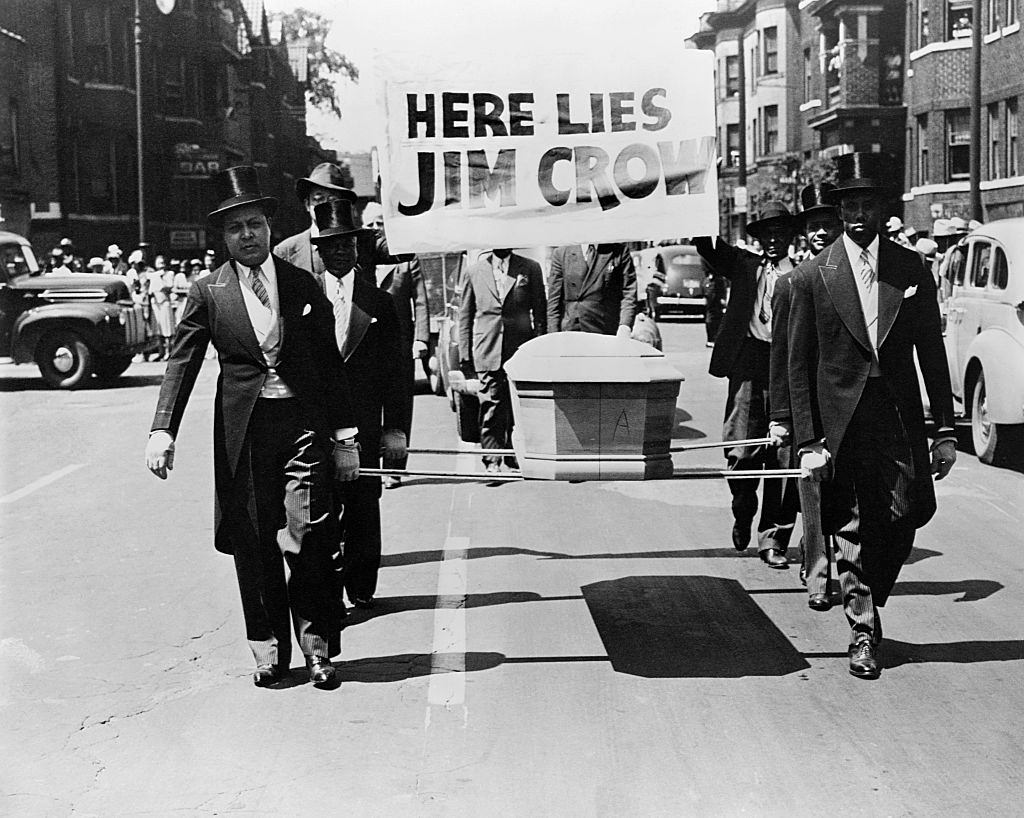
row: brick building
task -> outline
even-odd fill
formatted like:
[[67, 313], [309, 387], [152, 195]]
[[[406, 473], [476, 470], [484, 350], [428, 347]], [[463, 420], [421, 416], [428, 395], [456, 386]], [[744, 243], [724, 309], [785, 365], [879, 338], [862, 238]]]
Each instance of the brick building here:
[[27, 231], [30, 219], [30, 199], [27, 181], [27, 166], [26, 147], [23, 131], [23, 117], [29, 106], [29, 83], [28, 46], [25, 37], [16, 31], [0, 26], [0, 66], [5, 66], [0, 72], [0, 229], [23, 233]]
[[[916, 226], [929, 228], [935, 218], [958, 216], [970, 219], [970, 109], [971, 101], [973, 12], [971, 0], [913, 0], [906, 4], [908, 57], [906, 66], [907, 132], [907, 164], [904, 203], [906, 220]], [[1012, 216], [1024, 216], [1024, 155], [1019, 134], [1021, 127], [1021, 104], [1024, 100], [1024, 34], [1020, 33], [1021, 0], [986, 0], [982, 4], [981, 30], [982, 36], [981, 195], [985, 221]]]
[[[143, 171], [146, 239], [158, 251], [185, 257], [204, 249], [215, 239], [206, 235], [206, 215], [214, 201], [208, 176], [227, 166], [245, 163], [260, 167], [265, 190], [283, 203], [273, 226], [275, 240], [306, 227], [306, 215], [294, 197], [293, 184], [323, 152], [306, 137], [304, 55], [301, 43], [288, 45], [270, 32], [262, 0], [177, 0], [171, 14], [162, 14], [153, 0], [141, 0], [143, 40], [142, 53]], [[30, 103], [22, 107], [23, 181], [29, 200], [30, 220], [24, 229], [42, 252], [69, 235], [82, 255], [102, 255], [108, 243], [134, 248], [138, 237], [134, 0], [5, 0], [0, 6], [0, 26], [25, 40], [0, 48], [29, 51], [21, 82], [28, 86]], [[5, 86], [15, 81], [6, 72], [8, 51], [0, 51]]]

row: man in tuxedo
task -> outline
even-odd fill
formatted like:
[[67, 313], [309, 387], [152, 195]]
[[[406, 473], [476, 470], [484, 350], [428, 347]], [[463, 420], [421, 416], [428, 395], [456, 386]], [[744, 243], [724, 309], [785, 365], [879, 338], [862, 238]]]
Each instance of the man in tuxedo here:
[[635, 268], [629, 251], [624, 244], [588, 244], [560, 246], [552, 252], [547, 283], [547, 332], [570, 331], [591, 332], [629, 338], [633, 327], [638, 301]]
[[[788, 385], [788, 330], [791, 274], [777, 278], [772, 301], [773, 324], [770, 357], [770, 414], [769, 435], [780, 448], [784, 447], [790, 454], [786, 467], [798, 467], [792, 445], [792, 424]], [[803, 532], [800, 543], [801, 562], [800, 577], [807, 585], [808, 605], [812, 610], [823, 611], [830, 609], [829, 582], [830, 562], [829, 551], [821, 527], [819, 485], [806, 480], [797, 480]], [[809, 184], [800, 191], [801, 211], [797, 216], [797, 222], [808, 244], [811, 259], [841, 235], [843, 227], [836, 207], [825, 202], [823, 197], [836, 187], [828, 181], [819, 185]]]
[[234, 558], [248, 640], [256, 661], [255, 684], [264, 688], [284, 679], [288, 673], [291, 647], [290, 618], [314, 685], [331, 688], [337, 679], [329, 660], [329, 643], [337, 643], [339, 622], [331, 591], [331, 468], [339, 481], [354, 480], [358, 475], [357, 427], [342, 361], [335, 346], [331, 306], [307, 273], [269, 254], [270, 224], [278, 200], [261, 194], [255, 167], [235, 167], [217, 175], [221, 203], [209, 216], [211, 227], [221, 230], [230, 259], [215, 272], [192, 283], [183, 314], [176, 331], [146, 450], [147, 467], [163, 480], [173, 465], [176, 434], [210, 342], [216, 348], [220, 366], [214, 416], [215, 547]]
[[[499, 472], [502, 456], [486, 455], [487, 449], [510, 449], [513, 421], [510, 391], [504, 365], [522, 344], [545, 332], [545, 304], [544, 285], [540, 267], [536, 262], [505, 249], [496, 249], [483, 255], [467, 272], [459, 312], [459, 354], [462, 370], [475, 373], [481, 385], [478, 395], [480, 410], [480, 434], [484, 465], [488, 472]], [[515, 457], [505, 457], [506, 464], [515, 468]]]
[[[381, 453], [388, 464], [406, 459], [406, 435], [402, 428], [412, 396], [406, 385], [398, 318], [392, 298], [372, 281], [357, 274], [357, 238], [362, 229], [356, 226], [352, 204], [343, 198], [316, 206], [314, 213], [317, 235], [312, 239], [325, 263], [325, 294], [333, 306], [335, 344], [344, 359], [357, 424], [360, 466], [379, 469]], [[335, 507], [340, 526], [340, 577], [335, 589], [340, 602], [343, 591], [357, 608], [372, 608], [381, 558], [380, 477], [360, 476], [357, 480], [335, 486]]]
[[[731, 283], [729, 302], [712, 352], [709, 371], [713, 376], [729, 378], [722, 440], [733, 441], [763, 438], [768, 435], [770, 410], [769, 402], [770, 352], [772, 336], [772, 298], [777, 279], [793, 270], [787, 254], [797, 224], [783, 203], [768, 201], [755, 220], [746, 225], [748, 234], [759, 241], [764, 251], [760, 255], [728, 245], [719, 238], [695, 237], [694, 247], [717, 274], [727, 277]], [[792, 480], [773, 478], [764, 481], [758, 532], [759, 557], [772, 568], [785, 569], [788, 564], [786, 553], [798, 509], [797, 492]], [[758, 508], [758, 479], [737, 479], [728, 481], [732, 497], [732, 543], [741, 552], [750, 544], [752, 523]], [[725, 452], [729, 470], [777, 469], [790, 459], [787, 448], [761, 444], [732, 447]]]
[[[794, 439], [799, 447], [801, 469], [809, 480], [822, 482], [822, 521], [825, 534], [835, 534], [838, 550], [836, 566], [850, 630], [849, 669], [852, 675], [870, 680], [879, 677], [878, 651], [882, 638], [880, 613], [912, 548], [916, 529], [924, 525], [937, 509], [931, 474], [942, 480], [956, 460], [952, 399], [934, 283], [915, 252], [879, 238], [885, 201], [894, 174], [891, 161], [882, 153], [853, 153], [837, 158], [837, 187], [826, 200], [838, 204], [845, 231], [841, 237], [799, 267], [792, 278], [789, 322], [789, 387]], [[915, 361], [915, 351], [938, 432], [929, 448]]]
[[[406, 406], [406, 413], [400, 428], [405, 433], [407, 442], [411, 439], [416, 362], [427, 355], [430, 331], [427, 292], [420, 262], [414, 255], [410, 261], [388, 264], [375, 264], [367, 272], [367, 277], [392, 297], [397, 311], [402, 358], [403, 381], [409, 396]], [[377, 202], [368, 202], [362, 214], [364, 227], [379, 235], [383, 230], [383, 210]], [[384, 479], [384, 487], [390, 489], [397, 488], [401, 483], [401, 476], [391, 475]], [[387, 468], [404, 469], [407, 463], [407, 457], [395, 462], [385, 461]]]
[[[295, 193], [309, 214], [311, 223], [309, 228], [280, 242], [274, 249], [274, 254], [300, 268], [311, 272], [322, 286], [325, 264], [311, 239], [317, 234], [314, 211], [318, 205], [335, 200], [343, 200], [355, 204], [358, 199], [354, 191], [345, 186], [346, 177], [341, 168], [331, 163], [321, 163], [312, 170], [309, 176], [298, 180], [295, 185]], [[359, 251], [359, 264], [372, 272], [374, 264], [395, 263], [412, 260], [412, 255], [391, 256], [382, 231], [368, 231], [360, 238]]]

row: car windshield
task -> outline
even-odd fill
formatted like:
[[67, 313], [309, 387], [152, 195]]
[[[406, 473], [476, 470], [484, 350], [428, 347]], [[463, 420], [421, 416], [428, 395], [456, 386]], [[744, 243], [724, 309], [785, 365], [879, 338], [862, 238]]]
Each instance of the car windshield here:
[[5, 280], [10, 281], [17, 277], [25, 275], [36, 275], [39, 271], [39, 267], [31, 247], [15, 243], [0, 245], [0, 268], [2, 268]]

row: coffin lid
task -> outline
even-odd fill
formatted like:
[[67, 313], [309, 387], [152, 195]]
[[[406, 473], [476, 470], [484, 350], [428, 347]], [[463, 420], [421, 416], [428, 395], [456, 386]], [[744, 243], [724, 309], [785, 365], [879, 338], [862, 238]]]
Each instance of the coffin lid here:
[[558, 332], [537, 337], [522, 345], [504, 367], [508, 375], [514, 382], [628, 383], [645, 383], [683, 380], [681, 374], [668, 363], [663, 353], [646, 343], [602, 334], [578, 332]]

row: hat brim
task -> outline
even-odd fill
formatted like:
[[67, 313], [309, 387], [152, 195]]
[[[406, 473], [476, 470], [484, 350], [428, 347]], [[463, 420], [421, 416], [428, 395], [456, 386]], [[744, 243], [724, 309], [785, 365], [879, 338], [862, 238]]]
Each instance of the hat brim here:
[[275, 197], [246, 194], [233, 199], [208, 214], [208, 222], [213, 225], [218, 226], [222, 223], [225, 216], [230, 211], [244, 206], [255, 205], [260, 205], [269, 219], [274, 216], [280, 202]]
[[769, 226], [775, 225], [788, 227], [794, 230], [798, 228], [798, 223], [793, 215], [788, 215], [781, 214], [753, 221], [747, 224], [746, 231], [748, 234], [757, 238], [759, 233]]
[[837, 206], [829, 204], [819, 204], [807, 208], [794, 215], [799, 224], [805, 223], [807, 219], [819, 214], [829, 213], [840, 219]]
[[886, 195], [892, 192], [892, 186], [870, 179], [857, 179], [837, 186], [836, 188], [822, 195], [822, 199], [827, 203], [838, 206], [843, 196], [853, 193], [876, 193], [880, 195]]
[[328, 228], [320, 232], [318, 236], [311, 236], [310, 241], [315, 245], [319, 244], [328, 239], [332, 238], [350, 236], [354, 237], [369, 231], [366, 228], [360, 227], [350, 229], [336, 228]]
[[340, 198], [350, 201], [354, 203], [358, 201], [358, 196], [350, 189], [345, 187], [333, 185], [329, 183], [315, 181], [309, 178], [301, 178], [295, 182], [295, 191], [298, 198], [301, 202], [305, 202], [310, 188], [316, 187], [338, 192], [344, 195]]

